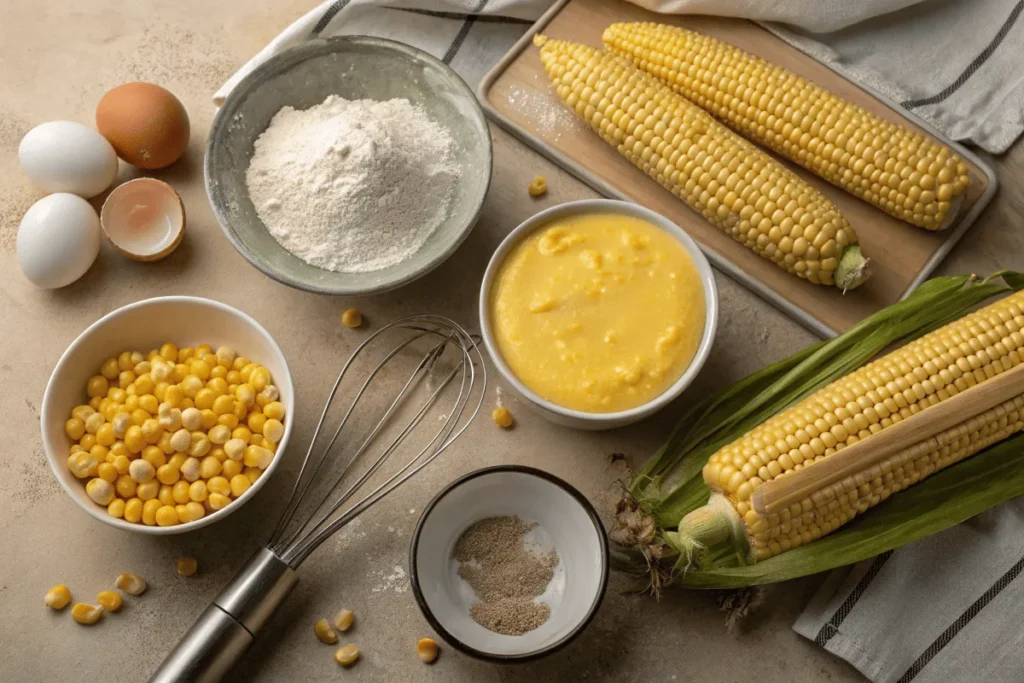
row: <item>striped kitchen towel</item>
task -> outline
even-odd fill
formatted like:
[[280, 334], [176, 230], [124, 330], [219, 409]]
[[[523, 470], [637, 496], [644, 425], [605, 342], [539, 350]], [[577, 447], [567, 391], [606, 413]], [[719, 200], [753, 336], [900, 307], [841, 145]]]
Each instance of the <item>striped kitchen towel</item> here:
[[797, 632], [852, 664], [874, 683], [1022, 683], [1024, 674], [1024, 500], [1018, 499], [994, 508], [961, 525], [845, 569], [833, 571], [793, 626]]
[[[926, 120], [955, 140], [972, 143], [990, 152], [1001, 153], [1024, 131], [1024, 24], [1024, 0], [773, 0], [634, 0], [637, 4], [662, 13], [694, 13], [744, 17], [759, 21], [783, 39], [855, 81], [867, 85]], [[293, 45], [321, 36], [364, 34], [396, 39], [419, 47], [448, 63], [473, 87], [541, 14], [551, 6], [553, 0], [327, 0], [296, 21], [235, 73], [215, 94], [214, 101], [219, 105], [233, 86], [261, 62]]]

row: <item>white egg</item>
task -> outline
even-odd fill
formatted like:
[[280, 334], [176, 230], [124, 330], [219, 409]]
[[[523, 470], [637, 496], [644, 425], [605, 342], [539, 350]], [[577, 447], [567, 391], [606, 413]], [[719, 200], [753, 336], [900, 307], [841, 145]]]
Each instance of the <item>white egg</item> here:
[[38, 287], [49, 289], [63, 287], [77, 280], [89, 269], [98, 254], [100, 241], [100, 226], [98, 214], [89, 203], [77, 195], [66, 193], [57, 193], [42, 198], [30, 207], [20, 223], [16, 241], [16, 249], [19, 266], [27, 278]]
[[112, 145], [94, 129], [72, 121], [54, 121], [38, 125], [26, 134], [19, 145], [19, 163], [22, 169], [37, 187], [47, 192], [67, 192], [88, 198], [101, 194], [113, 181], [118, 171], [118, 160]]

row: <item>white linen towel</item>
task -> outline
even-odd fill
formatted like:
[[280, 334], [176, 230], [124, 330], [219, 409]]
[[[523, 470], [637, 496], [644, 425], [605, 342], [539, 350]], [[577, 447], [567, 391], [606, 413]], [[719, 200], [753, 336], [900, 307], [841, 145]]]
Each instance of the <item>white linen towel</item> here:
[[[774, 0], [636, 0], [637, 4], [662, 13], [694, 13], [755, 18], [786, 41], [858, 82], [865, 84], [928, 121], [955, 140], [972, 143], [992, 153], [1002, 153], [1024, 130], [1024, 61], [1024, 0]], [[473, 87], [538, 17], [551, 6], [552, 0], [326, 0], [288, 27], [240, 69], [215, 93], [214, 102], [220, 104], [234, 85], [261, 62], [293, 45], [320, 36], [366, 34], [396, 39], [416, 46], [450, 64]]]

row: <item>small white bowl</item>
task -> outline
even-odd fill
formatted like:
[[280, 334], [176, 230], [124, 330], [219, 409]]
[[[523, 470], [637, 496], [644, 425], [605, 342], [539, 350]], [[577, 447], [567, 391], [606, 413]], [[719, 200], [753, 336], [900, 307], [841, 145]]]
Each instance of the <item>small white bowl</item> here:
[[[616, 428], [630, 424], [652, 415], [679, 396], [698, 374], [710, 353], [715, 337], [719, 313], [718, 293], [712, 268], [697, 244], [686, 232], [664, 216], [634, 203], [602, 199], [573, 201], [552, 207], [536, 214], [518, 226], [501, 242], [488, 264], [480, 291], [479, 312], [483, 341], [494, 364], [505, 379], [544, 417], [557, 424], [582, 429], [596, 430]], [[680, 378], [663, 393], [645, 404], [628, 410], [605, 413], [584, 412], [563, 407], [541, 397], [523, 384], [503, 359], [494, 336], [491, 319], [490, 293], [498, 270], [511, 250], [534, 231], [561, 217], [596, 213], [607, 213], [631, 216], [645, 221], [667, 232], [683, 246], [697, 268], [703, 287], [705, 303], [705, 322], [703, 334], [693, 359]]]
[[[481, 469], [464, 476], [445, 487], [425, 508], [417, 525], [410, 547], [410, 575], [413, 593], [427, 621], [447, 643], [469, 655], [493, 662], [521, 662], [537, 659], [564, 647], [582, 632], [596, 613], [605, 593], [608, 577], [608, 547], [605, 531], [594, 508], [579, 491], [557, 477], [537, 469], [518, 466], [500, 466]], [[468, 527], [485, 518], [514, 515], [538, 526], [531, 534], [541, 547], [554, 546], [560, 558], [552, 580], [539, 600], [549, 605], [552, 615], [539, 628], [519, 636], [502, 635], [484, 628], [470, 617], [470, 607], [477, 600], [471, 587], [458, 576], [458, 563], [452, 556], [455, 544]]]
[[[143, 300], [112, 311], [91, 325], [75, 339], [57, 362], [44, 393], [40, 418], [43, 445], [52, 471], [68, 495], [91, 516], [111, 526], [135, 532], [156, 535], [178, 534], [206, 526], [229, 515], [254, 496], [276, 470], [286, 449], [294, 421], [295, 399], [291, 376], [283, 353], [271, 336], [256, 320], [231, 306], [204, 298], [184, 296], [170, 296]], [[280, 392], [280, 401], [286, 408], [285, 430], [274, 459], [264, 473], [243, 495], [220, 510], [189, 523], [166, 527], [135, 524], [110, 516], [104, 507], [96, 504], [86, 494], [84, 482], [72, 475], [67, 466], [68, 452], [72, 442], [64, 432], [64, 425], [73, 407], [85, 402], [85, 385], [104, 360], [124, 350], [139, 350], [143, 352], [170, 341], [180, 346], [207, 343], [214, 347], [225, 345], [267, 368]]]

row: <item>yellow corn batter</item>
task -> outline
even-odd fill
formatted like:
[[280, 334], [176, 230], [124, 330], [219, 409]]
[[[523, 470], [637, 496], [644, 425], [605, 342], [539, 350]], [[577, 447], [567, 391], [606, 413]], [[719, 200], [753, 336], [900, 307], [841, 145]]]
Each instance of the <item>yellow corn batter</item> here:
[[517, 377], [534, 392], [560, 406], [586, 412], [614, 412], [640, 406], [662, 394], [681, 376], [694, 357], [705, 325], [705, 300], [699, 273], [684, 247], [669, 234], [641, 219], [615, 214], [597, 213], [557, 219], [528, 237], [507, 254], [492, 289], [492, 325], [500, 352]]

